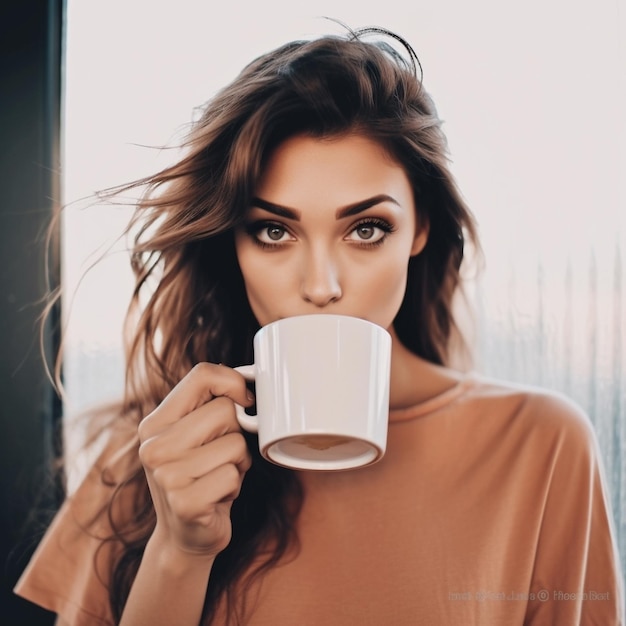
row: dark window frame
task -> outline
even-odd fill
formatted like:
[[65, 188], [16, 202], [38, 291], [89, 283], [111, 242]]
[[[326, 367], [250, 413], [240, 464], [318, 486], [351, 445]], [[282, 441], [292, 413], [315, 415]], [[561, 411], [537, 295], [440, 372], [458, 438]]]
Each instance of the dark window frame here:
[[[0, 624], [53, 625], [55, 615], [14, 595], [12, 589], [62, 499], [63, 489], [61, 477], [52, 472], [52, 460], [60, 454], [61, 403], [46, 375], [40, 348], [39, 323], [47, 290], [60, 284], [60, 239], [58, 225], [53, 232], [50, 246], [46, 247], [46, 234], [60, 199], [60, 159], [61, 91], [65, 0], [6, 0], [0, 6], [0, 79], [3, 95], [0, 113], [0, 177], [0, 345], [2, 349], [0, 360], [0, 500]], [[42, 340], [48, 355], [54, 355], [59, 344], [60, 302], [51, 311]]]

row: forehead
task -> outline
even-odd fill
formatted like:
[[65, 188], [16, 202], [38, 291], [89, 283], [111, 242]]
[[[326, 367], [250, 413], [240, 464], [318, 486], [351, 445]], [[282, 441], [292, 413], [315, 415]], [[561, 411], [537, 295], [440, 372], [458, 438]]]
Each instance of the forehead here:
[[262, 173], [255, 195], [264, 199], [305, 210], [310, 205], [330, 204], [335, 208], [368, 197], [380, 194], [388, 194], [406, 203], [414, 195], [405, 169], [377, 142], [357, 133], [342, 136], [318, 138], [305, 135], [297, 135], [281, 143], [271, 154]]

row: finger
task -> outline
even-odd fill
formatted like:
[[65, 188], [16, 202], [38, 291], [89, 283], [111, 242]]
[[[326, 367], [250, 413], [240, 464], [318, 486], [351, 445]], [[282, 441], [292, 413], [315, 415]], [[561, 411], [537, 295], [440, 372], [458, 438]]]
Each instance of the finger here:
[[153, 472], [154, 479], [161, 489], [168, 491], [184, 489], [197, 480], [210, 473], [221, 465], [231, 464], [235, 465], [242, 477], [251, 465], [251, 459], [245, 439], [240, 433], [230, 433], [203, 446], [192, 450], [182, 459], [157, 467]]
[[188, 454], [191, 450], [231, 432], [240, 432], [233, 402], [229, 398], [219, 397], [196, 409], [176, 422], [171, 424], [153, 436], [147, 435], [144, 429], [144, 437], [149, 436], [141, 443], [139, 451], [140, 458], [145, 467], [153, 469], [163, 464], [173, 462]]
[[198, 519], [208, 514], [212, 515], [217, 504], [234, 501], [239, 494], [243, 478], [237, 467], [233, 464], [221, 465], [184, 488], [168, 492], [167, 497], [169, 507], [179, 519], [189, 522]]
[[200, 406], [219, 396], [225, 396], [243, 406], [251, 406], [253, 398], [246, 388], [246, 382], [242, 375], [231, 368], [225, 366], [208, 363], [199, 363], [178, 383], [157, 408], [140, 423], [140, 439], [142, 440], [159, 432], [168, 425], [177, 421]]
[[186, 489], [190, 497], [195, 498], [203, 497], [212, 502], [218, 503], [231, 502], [237, 498], [240, 492], [244, 476], [240, 472], [238, 468], [235, 464], [226, 464], [221, 465], [211, 472], [198, 479]]

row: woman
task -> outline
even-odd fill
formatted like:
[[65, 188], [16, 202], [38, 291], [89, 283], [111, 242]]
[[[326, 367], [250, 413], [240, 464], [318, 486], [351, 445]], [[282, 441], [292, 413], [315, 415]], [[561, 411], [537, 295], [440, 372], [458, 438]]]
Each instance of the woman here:
[[[558, 395], [466, 375], [449, 367], [459, 336], [452, 312], [466, 240], [477, 246], [475, 225], [447, 167], [445, 140], [432, 103], [417, 76], [415, 53], [400, 37], [374, 28], [340, 36], [290, 43], [257, 59], [209, 103], [190, 135], [179, 163], [140, 183], [148, 186], [130, 228], [138, 229], [132, 261], [137, 283], [128, 318], [126, 401], [110, 425], [108, 446], [82, 486], [64, 505], [18, 585], [17, 592], [58, 613], [60, 624], [417, 624], [622, 624], [619, 568], [595, 438], [587, 418], [570, 401]], [[388, 329], [393, 339], [388, 446], [385, 458], [370, 467], [343, 472], [295, 472], [263, 461], [255, 437], [239, 431], [233, 403], [249, 406], [255, 401], [235, 366], [251, 362], [252, 337], [258, 328], [279, 318], [310, 313], [334, 313], [365, 318]]]

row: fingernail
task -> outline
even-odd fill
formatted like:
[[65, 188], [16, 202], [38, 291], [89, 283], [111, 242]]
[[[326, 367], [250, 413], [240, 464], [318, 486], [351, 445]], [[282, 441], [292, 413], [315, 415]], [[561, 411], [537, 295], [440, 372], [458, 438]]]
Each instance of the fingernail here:
[[253, 400], [254, 402], [255, 397], [253, 393], [249, 390], [246, 391], [247, 399], [252, 402]]

